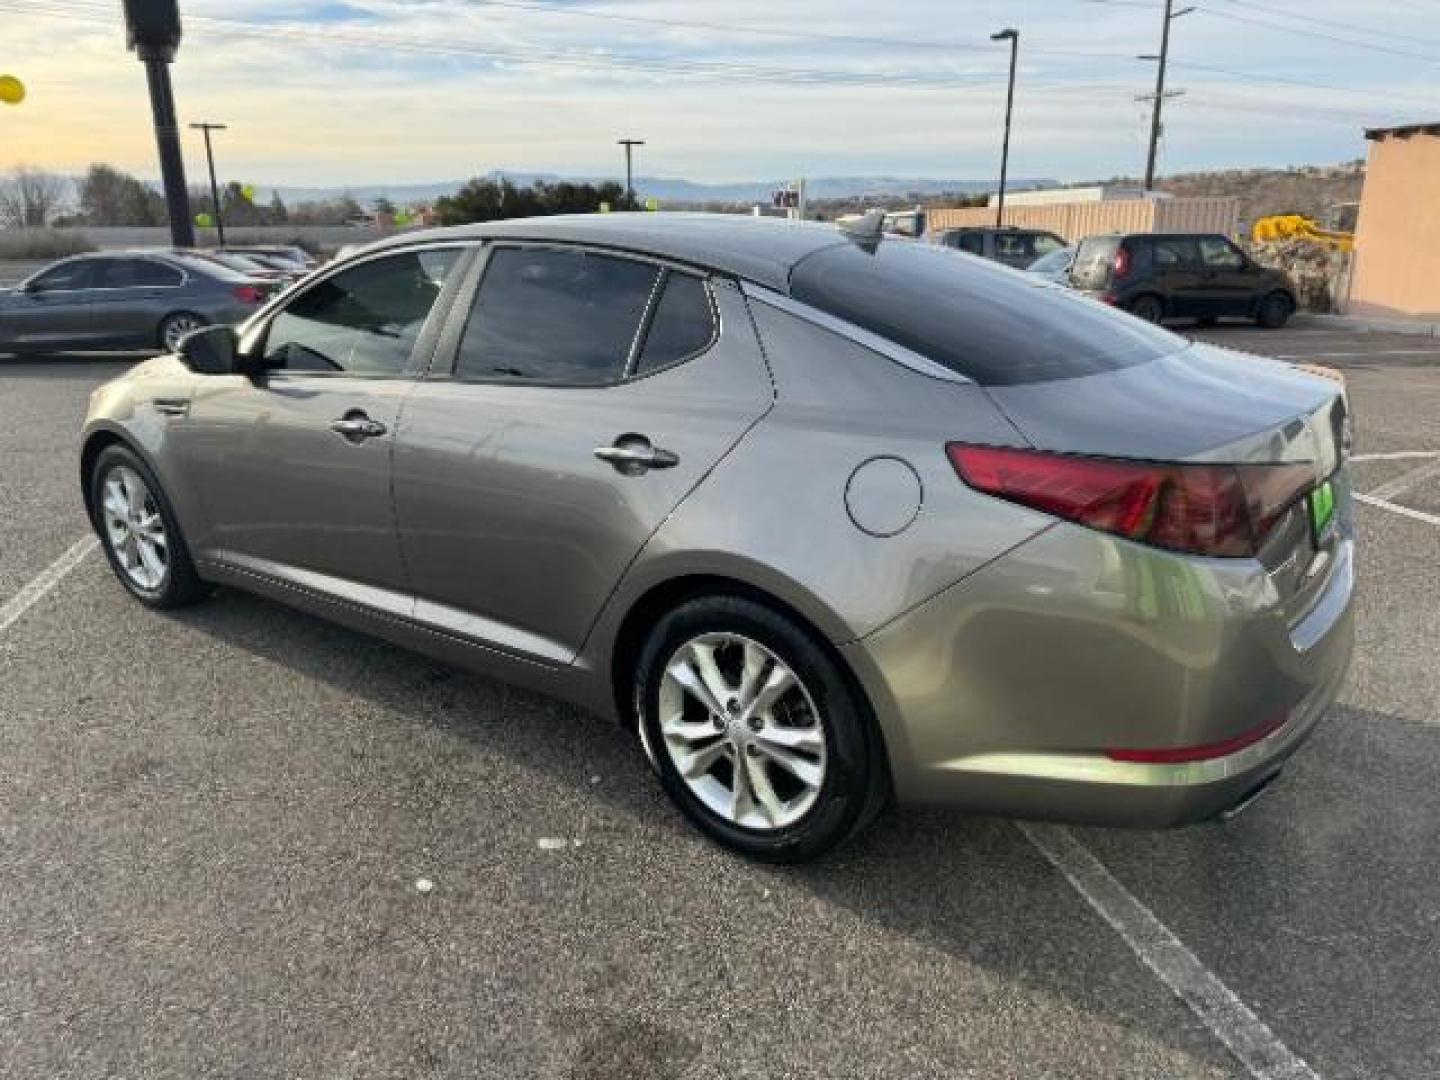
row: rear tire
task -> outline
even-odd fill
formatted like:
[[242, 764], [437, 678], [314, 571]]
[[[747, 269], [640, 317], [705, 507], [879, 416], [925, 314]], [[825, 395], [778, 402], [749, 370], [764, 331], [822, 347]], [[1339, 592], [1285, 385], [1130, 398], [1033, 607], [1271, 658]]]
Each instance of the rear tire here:
[[1294, 310], [1294, 303], [1285, 293], [1276, 291], [1269, 294], [1262, 299], [1257, 310], [1256, 321], [1259, 326], [1266, 329], [1279, 329], [1285, 326]]
[[158, 327], [157, 340], [159, 347], [171, 353], [176, 352], [185, 336], [208, 325], [206, 320], [194, 312], [182, 311], [172, 313], [164, 318]]
[[638, 659], [634, 687], [642, 738], [667, 794], [699, 829], [716, 842], [753, 860], [795, 864], [817, 858], [861, 831], [883, 807], [889, 796], [889, 772], [882, 743], [867, 705], [837, 661], [807, 630], [772, 608], [746, 598], [720, 595], [690, 600], [662, 617], [649, 634]]
[[142, 459], [126, 446], [116, 444], [99, 453], [91, 475], [91, 514], [112, 570], [131, 595], [150, 608], [164, 609], [194, 604], [208, 596], [212, 588], [199, 577], [182, 536], [177, 519], [157, 479]]
[[1144, 294], [1132, 301], [1129, 309], [1132, 314], [1145, 321], [1157, 325], [1162, 322], [1165, 312], [1164, 304], [1160, 297], [1153, 294]]

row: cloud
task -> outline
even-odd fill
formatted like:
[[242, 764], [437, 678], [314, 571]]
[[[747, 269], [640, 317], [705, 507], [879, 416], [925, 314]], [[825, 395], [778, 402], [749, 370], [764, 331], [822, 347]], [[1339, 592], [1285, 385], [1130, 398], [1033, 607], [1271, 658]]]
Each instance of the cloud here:
[[[455, 179], [496, 167], [590, 173], [619, 169], [616, 137], [642, 136], [641, 172], [712, 180], [846, 172], [984, 178], [995, 170], [1008, 52], [987, 39], [993, 28], [1019, 26], [1021, 56], [1012, 167], [1017, 174], [1080, 179], [1138, 170], [1146, 134], [1144, 94], [1154, 68], [1132, 58], [1156, 47], [1159, 10], [1067, 0], [979, 0], [957, 17], [955, 0], [896, 0], [881, 9], [871, 0], [730, 0], [722, 9], [709, 0], [321, 0], [305, 2], [188, 0], [185, 42], [173, 72], [183, 120], [214, 119], [232, 125], [217, 147], [224, 173], [263, 184], [358, 184]], [[1371, 36], [1329, 26], [1347, 45], [1197, 14], [1176, 22], [1171, 85], [1187, 92], [1167, 107], [1165, 169], [1341, 159], [1363, 155], [1361, 126], [1416, 118], [1436, 95], [1435, 67], [1352, 44], [1440, 52], [1433, 21], [1407, 3], [1314, 0], [1304, 18], [1376, 27]], [[6, 15], [6, 61], [31, 87], [26, 105], [0, 113], [0, 167], [23, 161], [69, 170], [102, 159], [150, 176], [156, 169], [142, 70], [126, 52], [111, 0], [14, 0]]]

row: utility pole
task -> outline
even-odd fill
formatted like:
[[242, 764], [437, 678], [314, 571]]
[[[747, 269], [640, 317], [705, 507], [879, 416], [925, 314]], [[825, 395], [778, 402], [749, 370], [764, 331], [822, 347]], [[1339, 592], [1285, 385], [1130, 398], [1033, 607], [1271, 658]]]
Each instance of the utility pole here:
[[1010, 61], [999, 186], [997, 205], [996, 228], [1003, 227], [1005, 195], [1007, 182], [1008, 162], [1018, 51], [1019, 30], [1008, 28], [991, 35], [991, 41], [1001, 41], [1008, 40], [1010, 44]]
[[219, 245], [222, 249], [225, 245], [225, 232], [223, 210], [217, 180], [211, 136], [211, 131], [228, 131], [228, 125], [205, 122], [191, 124], [190, 128], [203, 131], [207, 158], [212, 199], [214, 205]]
[[1150, 138], [1143, 189], [1148, 193], [1153, 187], [1157, 161], [1158, 145], [1162, 129], [1162, 109], [1164, 100], [1168, 97], [1179, 96], [1179, 92], [1166, 93], [1165, 85], [1171, 25], [1174, 20], [1196, 10], [1193, 6], [1183, 8], [1177, 11], [1173, 11], [1173, 0], [1165, 0], [1162, 27], [1161, 49], [1158, 55], [1144, 54], [1137, 59], [1157, 62], [1156, 88], [1153, 98]]
[[629, 201], [633, 207], [635, 201], [635, 194], [633, 186], [632, 158], [633, 148], [646, 145], [644, 140], [626, 139], [619, 140], [618, 145], [624, 146], [626, 163], [626, 191]]
[[194, 247], [195, 239], [180, 144], [180, 136], [169, 69], [180, 44], [182, 32], [177, 0], [124, 0], [128, 46], [145, 65], [172, 240], [175, 247]]

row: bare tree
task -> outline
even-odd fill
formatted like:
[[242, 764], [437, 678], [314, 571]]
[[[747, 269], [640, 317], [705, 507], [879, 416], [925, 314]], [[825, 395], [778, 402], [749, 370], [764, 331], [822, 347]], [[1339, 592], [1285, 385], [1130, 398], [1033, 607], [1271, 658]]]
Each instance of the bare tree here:
[[17, 166], [8, 175], [0, 179], [0, 228], [44, 228], [50, 223], [69, 196], [72, 181], [63, 176], [27, 166]]

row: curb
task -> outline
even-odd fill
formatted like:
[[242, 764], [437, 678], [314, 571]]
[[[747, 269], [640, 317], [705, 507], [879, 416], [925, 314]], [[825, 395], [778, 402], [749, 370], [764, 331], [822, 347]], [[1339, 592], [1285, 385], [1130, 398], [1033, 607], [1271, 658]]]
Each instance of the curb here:
[[1363, 332], [1381, 332], [1426, 337], [1440, 337], [1440, 323], [1412, 320], [1386, 319], [1374, 319], [1318, 313], [1297, 313], [1292, 317], [1291, 325], [1319, 329], [1339, 329]]

